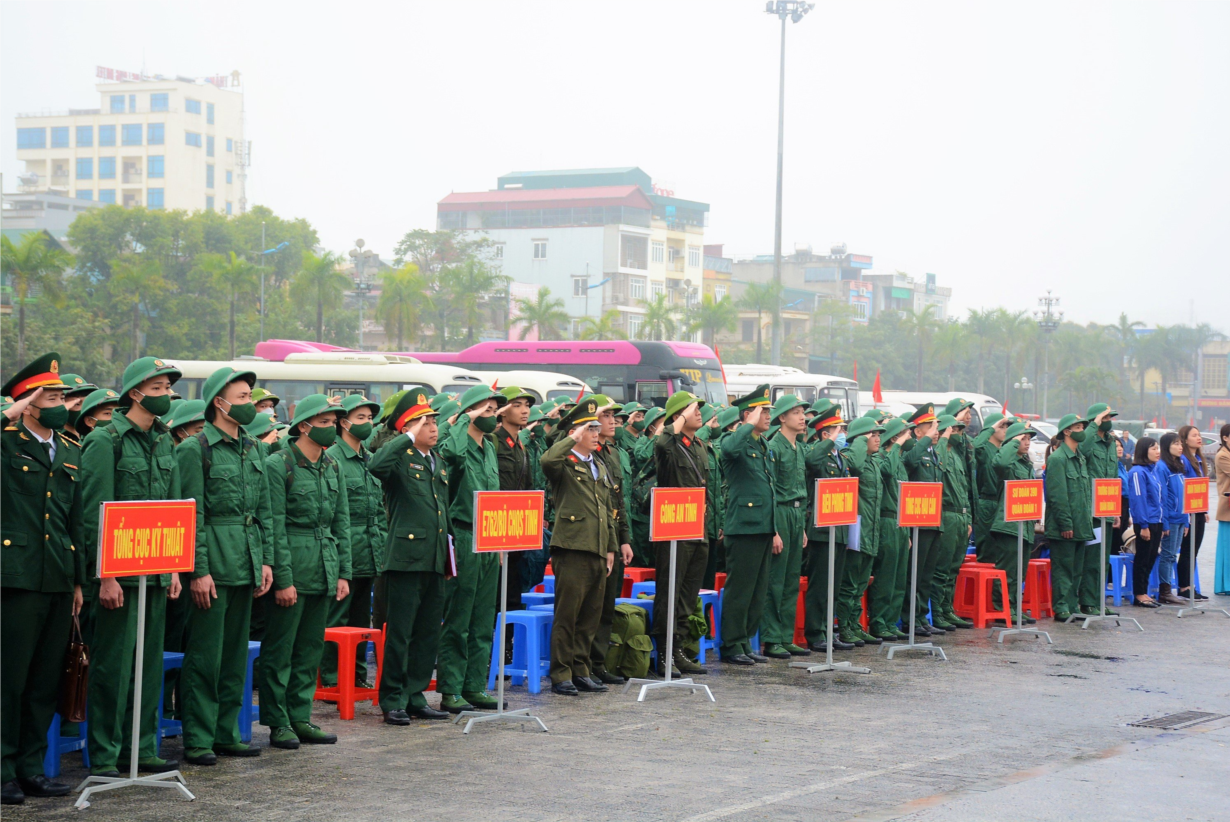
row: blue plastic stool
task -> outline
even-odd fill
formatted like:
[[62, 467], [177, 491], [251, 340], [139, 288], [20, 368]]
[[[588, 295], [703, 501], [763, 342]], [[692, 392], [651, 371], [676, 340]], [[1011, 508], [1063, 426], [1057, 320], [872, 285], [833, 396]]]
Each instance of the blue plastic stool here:
[[1134, 555], [1128, 554], [1119, 554], [1107, 556], [1110, 566], [1110, 578], [1107, 595], [1111, 597], [1114, 606], [1120, 606], [1134, 598], [1133, 579]]
[[706, 651], [712, 649], [715, 654], [720, 653], [720, 595], [715, 591], [702, 589], [698, 594], [701, 601], [702, 615], [713, 628], [714, 637], [702, 636], [699, 643], [698, 663], [704, 664], [706, 656]]
[[[542, 582], [535, 586], [532, 592], [538, 593], [554, 593], [555, 585], [555, 580], [554, 576], [545, 576]], [[541, 592], [536, 589], [542, 588]]]
[[643, 582], [634, 582], [631, 588], [631, 598], [638, 598], [641, 593], [654, 595], [656, 591], [656, 581], [645, 581]]
[[521, 594], [521, 599], [523, 604], [526, 608], [536, 605], [553, 605], [554, 601], [554, 593], [538, 592], [526, 592]]
[[526, 610], [533, 611], [544, 611], [548, 613], [553, 613], [554, 609], [554, 604], [544, 604], [542, 605], [532, 605]]
[[184, 653], [180, 652], [163, 652], [163, 682], [158, 705], [159, 731], [157, 741], [160, 750], [161, 740], [166, 737], [180, 736], [182, 732], [182, 721], [175, 719], [164, 719], [165, 681], [165, 675], [167, 671], [174, 669], [182, 669], [184, 657]]
[[[505, 674], [510, 675], [513, 686], [525, 682], [529, 693], [536, 694], [541, 693], [541, 678], [548, 675], [550, 666], [550, 640], [553, 612], [533, 609], [508, 612], [506, 616], [506, 628], [513, 631], [513, 663], [504, 667]], [[487, 687], [489, 691], [495, 687], [500, 656], [503, 652], [499, 642], [499, 627], [497, 623], [495, 629], [492, 647], [492, 656]]]
[[47, 736], [48, 748], [44, 758], [44, 774], [49, 778], [55, 778], [61, 774], [60, 757], [65, 754], [81, 750], [84, 767], [89, 768], [89, 758], [87, 746], [87, 722], [78, 723], [78, 737], [65, 737], [60, 735], [62, 719], [58, 711], [53, 717]]
[[252, 735], [251, 726], [258, 718], [253, 706], [254, 663], [260, 655], [261, 642], [249, 641], [245, 683], [243, 697], [238, 717], [239, 732], [241, 740], [246, 743], [251, 743]]

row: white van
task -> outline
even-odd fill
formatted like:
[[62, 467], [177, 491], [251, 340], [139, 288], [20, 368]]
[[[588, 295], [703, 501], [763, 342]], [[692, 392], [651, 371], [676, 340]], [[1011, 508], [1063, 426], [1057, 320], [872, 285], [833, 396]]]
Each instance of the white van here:
[[872, 392], [862, 390], [859, 394], [859, 407], [865, 413], [871, 409], [878, 409], [896, 417], [913, 414], [918, 408], [914, 405], [886, 397], [884, 402], [876, 403], [873, 398]]
[[1003, 404], [989, 395], [965, 392], [941, 392], [883, 391], [882, 394], [886, 402], [907, 403], [915, 407], [927, 402], [934, 403], [937, 415], [951, 399], [960, 398], [974, 403], [970, 424], [967, 431], [968, 436], [976, 436], [983, 426], [983, 420], [992, 413], [1003, 413]]
[[516, 370], [507, 372], [487, 371], [481, 372], [483, 378], [491, 380], [493, 384], [497, 382], [499, 387], [515, 386], [535, 396], [535, 404], [540, 404], [547, 400], [563, 397], [575, 400], [581, 392], [589, 393], [591, 389], [582, 381], [575, 377], [548, 371]]
[[809, 404], [820, 398], [827, 398], [841, 405], [844, 419], [852, 419], [859, 416], [860, 411], [858, 383], [852, 380], [835, 376], [809, 373], [793, 367], [758, 364], [725, 366], [726, 388], [730, 403], [761, 385], [769, 383], [771, 400], [775, 402], [783, 394], [794, 394]]

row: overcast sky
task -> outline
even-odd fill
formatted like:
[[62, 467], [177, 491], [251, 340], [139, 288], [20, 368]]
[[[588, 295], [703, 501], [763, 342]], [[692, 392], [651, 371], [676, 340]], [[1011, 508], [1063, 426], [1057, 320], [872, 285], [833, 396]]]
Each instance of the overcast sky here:
[[[342, 253], [359, 237], [384, 256], [412, 228], [435, 228], [435, 203], [451, 191], [487, 190], [511, 170], [637, 165], [681, 196], [712, 204], [706, 243], [724, 243], [729, 256], [772, 252], [779, 28], [758, 0], [373, 3], [62, 3], [0, 2], [0, 161], [7, 190], [16, 186], [15, 114], [20, 111], [96, 106], [95, 65], [193, 77], [241, 71], [253, 155], [248, 200], [313, 222], [326, 246]], [[873, 255], [876, 272], [937, 273], [939, 283], [954, 288], [953, 312], [996, 305], [1029, 310], [1048, 287], [1060, 295], [1070, 320], [1113, 322], [1121, 311], [1151, 324], [1206, 321], [1230, 333], [1230, 2], [825, 2], [800, 23], [788, 24], [784, 246], [848, 244], [849, 251]]]

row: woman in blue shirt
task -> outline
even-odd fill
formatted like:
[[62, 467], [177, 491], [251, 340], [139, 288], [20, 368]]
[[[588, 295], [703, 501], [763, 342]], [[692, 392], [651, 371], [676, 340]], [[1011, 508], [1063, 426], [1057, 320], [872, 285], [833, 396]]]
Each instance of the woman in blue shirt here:
[[1183, 444], [1176, 433], [1168, 432], [1162, 436], [1160, 448], [1161, 457], [1155, 467], [1162, 492], [1162, 539], [1158, 564], [1159, 592], [1158, 599], [1162, 604], [1183, 605], [1188, 603], [1175, 595], [1170, 582], [1175, 578], [1175, 569], [1188, 529], [1188, 517], [1183, 512], [1183, 468], [1180, 460]]
[[[1185, 478], [1201, 478], [1210, 476], [1202, 451], [1204, 444], [1200, 431], [1195, 426], [1187, 425], [1178, 429], [1178, 437], [1183, 446], [1180, 460]], [[1192, 538], [1184, 541], [1180, 555], [1177, 571], [1178, 585], [1178, 595], [1186, 599], [1191, 597], [1191, 559], [1189, 555], [1193, 542]], [[1195, 515], [1194, 545], [1197, 559], [1200, 550], [1209, 516], [1208, 512]], [[1195, 596], [1196, 600], [1207, 600], [1207, 596], [1202, 595], [1198, 589]]]
[[1127, 491], [1135, 538], [1135, 557], [1133, 567], [1134, 606], [1156, 608], [1160, 605], [1148, 595], [1149, 578], [1156, 560], [1162, 536], [1162, 507], [1161, 488], [1155, 468], [1161, 453], [1158, 442], [1146, 436], [1137, 441], [1132, 467], [1128, 474]]

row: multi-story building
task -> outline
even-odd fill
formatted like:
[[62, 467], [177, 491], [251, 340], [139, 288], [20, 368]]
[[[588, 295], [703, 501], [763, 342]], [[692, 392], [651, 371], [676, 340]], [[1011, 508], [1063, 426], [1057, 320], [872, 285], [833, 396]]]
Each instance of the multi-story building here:
[[102, 207], [96, 202], [75, 199], [67, 196], [45, 192], [29, 194], [3, 194], [2, 224], [5, 230], [44, 230], [60, 242], [66, 241], [69, 226], [78, 214], [87, 210]]
[[871, 314], [877, 314], [884, 311], [904, 312], [909, 309], [919, 313], [928, 305], [935, 305], [933, 316], [940, 321], [949, 319], [949, 303], [952, 292], [951, 288], [937, 285], [936, 275], [929, 273], [920, 279], [898, 272], [890, 274], [867, 274], [862, 278], [872, 287]]
[[194, 211], [207, 209], [229, 214], [246, 210], [245, 181], [248, 146], [244, 141], [242, 92], [222, 86], [239, 84], [238, 72], [206, 81], [158, 76], [96, 84], [101, 106], [97, 108], [21, 113], [17, 115], [17, 158], [25, 164], [17, 187], [21, 193], [44, 192], [103, 203]]
[[723, 257], [723, 244], [703, 245], [703, 296], [709, 296], [713, 301], [717, 302], [732, 295], [732, 288], [733, 262], [731, 258]]

